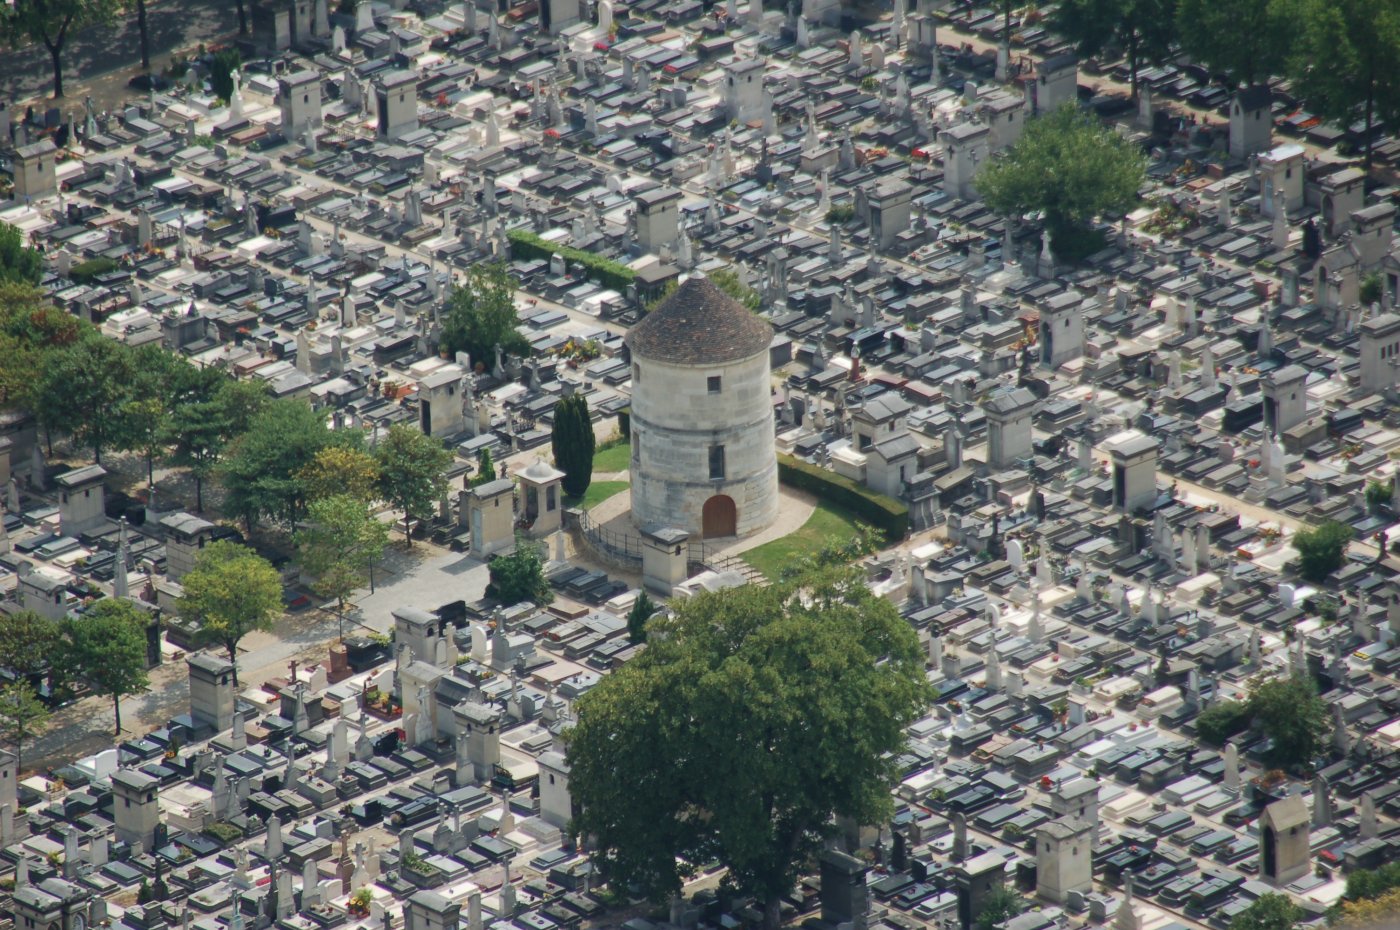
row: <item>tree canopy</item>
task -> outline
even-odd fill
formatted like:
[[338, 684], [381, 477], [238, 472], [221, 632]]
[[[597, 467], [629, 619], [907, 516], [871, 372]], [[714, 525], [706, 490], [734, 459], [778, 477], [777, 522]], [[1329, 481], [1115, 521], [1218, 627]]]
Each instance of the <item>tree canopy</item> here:
[[591, 482], [596, 441], [587, 401], [582, 393], [575, 393], [560, 400], [554, 409], [551, 437], [552, 450], [555, 463], [565, 474], [561, 482], [565, 495], [576, 498], [582, 497]]
[[1367, 169], [1372, 161], [1373, 127], [1378, 123], [1394, 126], [1400, 113], [1400, 3], [1369, 0], [1297, 0], [1289, 5], [1288, 25], [1295, 36], [1288, 68], [1295, 92], [1303, 99], [1308, 109], [1324, 119], [1345, 127], [1359, 118], [1363, 121], [1365, 134], [1364, 152]]
[[223, 483], [227, 493], [225, 513], [244, 520], [250, 528], [263, 519], [270, 518], [294, 527], [305, 511], [305, 490], [301, 476], [319, 452], [334, 441], [323, 413], [314, 410], [303, 399], [273, 399], [251, 416], [247, 431], [232, 442], [221, 468]]
[[1305, 917], [1305, 912], [1286, 895], [1277, 893], [1266, 893], [1257, 898], [1249, 907], [1234, 917], [1229, 926], [1229, 930], [1291, 930]]
[[77, 677], [88, 682], [94, 692], [112, 697], [115, 720], [115, 733], [121, 733], [120, 699], [124, 696], [143, 690], [148, 684], [146, 665], [146, 628], [150, 619], [129, 600], [106, 597], [90, 607], [79, 617], [69, 621], [67, 628], [71, 646], [70, 654]]
[[1354, 534], [1350, 527], [1337, 521], [1328, 520], [1313, 528], [1296, 532], [1293, 539], [1293, 547], [1299, 552], [1299, 573], [1305, 579], [1312, 582], [1322, 582], [1342, 565], [1346, 547]]
[[1248, 703], [1251, 716], [1272, 742], [1269, 757], [1273, 763], [1283, 766], [1306, 767], [1321, 753], [1323, 740], [1330, 728], [1327, 706], [1318, 693], [1315, 682], [1309, 676], [1293, 676], [1252, 681]]
[[390, 427], [388, 434], [374, 450], [379, 470], [379, 489], [382, 497], [404, 512], [404, 528], [406, 544], [412, 545], [409, 529], [413, 518], [422, 519], [430, 516], [434, 505], [446, 491], [445, 471], [452, 461], [452, 454], [437, 440], [411, 425], [400, 423]]
[[375, 500], [378, 491], [379, 465], [373, 456], [361, 449], [348, 444], [329, 446], [318, 451], [312, 460], [302, 471], [300, 476], [307, 500], [312, 501], [333, 496], [346, 495], [363, 502]]
[[1054, 246], [1062, 255], [1070, 239], [1082, 236], [1096, 216], [1114, 220], [1132, 209], [1145, 176], [1145, 159], [1138, 147], [1071, 103], [1051, 113], [1028, 122], [1021, 136], [1004, 155], [987, 163], [977, 175], [976, 186], [987, 205], [1003, 215], [1042, 214]]
[[1024, 911], [1026, 907], [1026, 899], [1012, 889], [1000, 884], [989, 891], [985, 899], [981, 910], [974, 919], [974, 930], [993, 930]]
[[17, 770], [22, 770], [22, 754], [24, 745], [43, 732], [50, 719], [50, 713], [30, 683], [23, 678], [0, 687], [0, 738], [15, 748]]
[[1176, 0], [1061, 0], [1048, 22], [1051, 30], [1074, 43], [1079, 54], [1086, 57], [1096, 57], [1112, 49], [1121, 49], [1128, 59], [1132, 96], [1136, 98], [1138, 91], [1138, 72], [1142, 62], [1161, 63], [1170, 55], [1176, 36]]
[[132, 397], [136, 375], [130, 348], [89, 330], [71, 344], [43, 354], [31, 397], [39, 423], [47, 430], [71, 434], [75, 441], [90, 448], [99, 464], [104, 451], [119, 445], [124, 436], [122, 418], [116, 414]]
[[543, 553], [538, 545], [524, 538], [518, 538], [515, 550], [511, 553], [495, 557], [488, 565], [489, 579], [485, 594], [506, 606], [529, 600], [541, 606], [553, 601], [553, 592], [543, 574]]
[[1177, 24], [1182, 46], [1192, 57], [1215, 72], [1225, 74], [1232, 87], [1254, 85], [1283, 70], [1287, 61], [1295, 27], [1290, 7], [1281, 0], [1178, 0]]
[[627, 616], [628, 633], [630, 642], [635, 643], [644, 643], [646, 639], [646, 624], [659, 608], [651, 599], [646, 591], [641, 590]]
[[517, 284], [502, 263], [481, 263], [468, 268], [466, 283], [453, 287], [448, 299], [442, 327], [442, 346], [450, 352], [467, 352], [474, 364], [482, 364], [488, 371], [493, 365], [497, 346], [505, 353], [520, 356], [529, 355], [529, 343], [518, 331], [519, 319], [513, 299]]
[[36, 286], [42, 277], [42, 254], [37, 250], [29, 247], [25, 244], [23, 235], [17, 227], [7, 223], [0, 222], [0, 283]]
[[370, 566], [381, 558], [388, 539], [388, 527], [375, 518], [364, 500], [348, 493], [316, 498], [309, 504], [307, 525], [297, 535], [297, 561], [314, 579], [311, 587], [321, 596], [335, 599], [342, 615], [349, 596], [368, 582]]
[[281, 577], [274, 567], [250, 548], [228, 541], [218, 541], [206, 545], [197, 555], [194, 568], [182, 578], [183, 594], [179, 602], [179, 612], [182, 617], [200, 623], [200, 639], [223, 647], [234, 666], [234, 680], [237, 684], [237, 647], [242, 638], [253, 631], [270, 629], [283, 610]]
[[62, 55], [67, 40], [72, 33], [92, 24], [110, 22], [121, 4], [118, 0], [11, 0], [8, 15], [0, 18], [0, 28], [11, 45], [17, 47], [33, 42], [43, 44], [50, 54], [53, 76], [53, 98], [64, 97]]
[[595, 839], [596, 858], [608, 879], [660, 900], [680, 888], [684, 864], [721, 860], [741, 889], [763, 901], [768, 927], [776, 926], [780, 897], [790, 891], [801, 865], [818, 851], [836, 815], [876, 824], [891, 814], [890, 789], [897, 777], [895, 757], [905, 742], [905, 728], [932, 699], [915, 633], [887, 600], [875, 596], [854, 573], [842, 572], [769, 587], [750, 586], [700, 595], [675, 605], [672, 618], [653, 620], [646, 651], [603, 680], [577, 702], [577, 725], [567, 736], [572, 789], [580, 811], [572, 830]]
[[19, 610], [9, 614], [0, 614], [0, 668], [7, 668], [19, 677], [37, 681], [47, 674], [60, 680], [65, 678], [66, 663], [64, 659], [66, 644], [61, 624], [30, 610]]

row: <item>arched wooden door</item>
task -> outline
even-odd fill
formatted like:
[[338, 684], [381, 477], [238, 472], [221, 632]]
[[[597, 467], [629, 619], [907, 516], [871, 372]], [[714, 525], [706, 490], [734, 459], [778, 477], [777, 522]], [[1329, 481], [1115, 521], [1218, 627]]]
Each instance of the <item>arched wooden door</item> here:
[[737, 521], [737, 509], [734, 500], [726, 495], [715, 495], [708, 499], [702, 507], [702, 538], [726, 537], [736, 535]]

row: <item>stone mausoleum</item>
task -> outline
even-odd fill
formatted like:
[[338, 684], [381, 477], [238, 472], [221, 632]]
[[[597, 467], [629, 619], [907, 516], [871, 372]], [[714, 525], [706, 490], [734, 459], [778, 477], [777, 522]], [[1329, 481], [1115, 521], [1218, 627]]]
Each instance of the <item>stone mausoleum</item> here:
[[744, 536], [764, 529], [776, 519], [779, 503], [770, 359], [771, 327], [699, 274], [686, 278], [675, 292], [631, 330], [626, 338], [632, 361], [631, 443], [630, 485], [632, 518], [638, 527], [674, 526], [705, 538]]

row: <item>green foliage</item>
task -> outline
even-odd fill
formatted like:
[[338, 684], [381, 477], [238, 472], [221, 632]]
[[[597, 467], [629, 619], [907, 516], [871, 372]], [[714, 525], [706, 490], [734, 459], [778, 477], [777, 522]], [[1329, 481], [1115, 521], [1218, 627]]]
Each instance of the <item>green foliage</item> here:
[[472, 266], [468, 271], [465, 285], [454, 286], [448, 298], [442, 331], [442, 346], [449, 352], [467, 352], [473, 362], [491, 369], [497, 347], [505, 353], [523, 357], [529, 354], [529, 343], [518, 331], [519, 319], [514, 300], [517, 283], [502, 263], [485, 263]]
[[1252, 721], [1252, 712], [1247, 702], [1235, 701], [1218, 701], [1210, 706], [1199, 715], [1196, 722], [1197, 735], [1204, 742], [1217, 746], [1222, 746], [1233, 737], [1248, 729]]
[[223, 845], [230, 845], [242, 839], [244, 835], [243, 831], [235, 825], [226, 821], [215, 821], [206, 824], [203, 829], [203, 833], [211, 837]]
[[50, 305], [32, 287], [0, 282], [0, 410], [24, 406], [36, 411], [44, 398], [36, 392], [36, 373], [40, 370], [46, 356], [91, 335], [92, 326]]
[[231, 99], [234, 90], [233, 73], [241, 67], [241, 56], [237, 48], [226, 48], [213, 54], [209, 65], [211, 89], [216, 97], [226, 101]]
[[1291, 930], [1305, 917], [1305, 912], [1286, 895], [1277, 893], [1266, 893], [1255, 900], [1251, 905], [1232, 920], [1228, 930]]
[[1321, 753], [1323, 739], [1329, 731], [1329, 718], [1326, 704], [1320, 697], [1312, 677], [1295, 675], [1252, 682], [1248, 703], [1252, 717], [1271, 740], [1270, 761], [1280, 766], [1306, 767]]
[[1400, 84], [1394, 77], [1400, 70], [1400, 6], [1391, 2], [1376, 3], [1372, 0], [1297, 0], [1289, 5], [1289, 25], [1296, 37], [1288, 66], [1294, 89], [1309, 110], [1330, 122], [1344, 127], [1361, 118], [1366, 132], [1365, 160], [1368, 168], [1371, 161], [1372, 127], [1378, 122], [1393, 126], [1400, 113]]
[[778, 577], [786, 579], [796, 578], [823, 569], [846, 565], [861, 557], [877, 550], [882, 540], [880, 531], [865, 523], [857, 522], [853, 533], [839, 538], [829, 538], [814, 552], [808, 552], [780, 569]]
[[49, 722], [50, 716], [48, 709], [41, 700], [31, 684], [25, 679], [19, 679], [0, 688], [0, 738], [13, 747], [16, 755], [16, 769], [22, 769], [22, 751], [25, 744], [43, 732]]
[[311, 587], [320, 596], [335, 599], [342, 614], [347, 600], [357, 589], [368, 583], [370, 567], [381, 558], [388, 541], [388, 527], [377, 519], [364, 500], [350, 494], [340, 494], [315, 499], [308, 505], [308, 525], [297, 534], [297, 562], [314, 580]]
[[66, 644], [61, 625], [31, 610], [18, 610], [13, 613], [0, 615], [0, 668], [10, 669], [17, 677], [38, 680], [48, 673], [52, 688], [56, 689], [66, 676], [65, 650]]
[[89, 284], [96, 278], [114, 271], [118, 266], [115, 260], [105, 257], [98, 257], [70, 266], [68, 277], [76, 283]]
[[214, 369], [185, 366], [177, 376], [171, 390], [171, 406], [167, 424], [168, 462], [187, 469], [196, 483], [197, 510], [203, 511], [203, 485], [216, 471], [228, 446], [245, 432], [251, 419], [270, 399], [262, 382], [239, 382]]
[[364, 503], [374, 500], [378, 490], [379, 466], [374, 457], [358, 447], [358, 434], [350, 432], [347, 437], [353, 436], [357, 438], [342, 444], [328, 446], [320, 450], [300, 475], [307, 501], [313, 502], [325, 498], [344, 495]]
[[39, 423], [48, 431], [71, 434], [75, 441], [92, 449], [96, 459], [100, 464], [103, 451], [121, 444], [123, 429], [121, 417], [112, 415], [134, 397], [133, 388], [136, 378], [131, 350], [125, 345], [99, 336], [93, 331], [84, 331], [90, 334], [71, 345], [44, 354], [32, 394]]
[[1374, 272], [1363, 277], [1360, 283], [1359, 294], [1359, 301], [1364, 307], [1380, 302], [1382, 295], [1382, 284], [1380, 276]]
[[437, 440], [413, 426], [402, 423], [391, 426], [388, 434], [374, 450], [380, 473], [380, 492], [385, 500], [404, 512], [405, 518], [404, 527], [406, 544], [411, 545], [410, 523], [413, 518], [422, 519], [430, 517], [434, 505], [446, 491], [445, 471], [452, 461], [452, 454]]
[[489, 448], [483, 448], [478, 452], [477, 461], [477, 473], [471, 481], [473, 487], [497, 480], [497, 475]]
[[761, 305], [761, 295], [755, 290], [749, 287], [741, 281], [737, 273], [730, 267], [726, 267], [715, 270], [708, 275], [709, 279], [717, 288], [752, 312], [757, 312]]
[[1349, 900], [1362, 900], [1378, 898], [1396, 889], [1400, 889], [1400, 862], [1390, 862], [1374, 870], [1359, 869], [1347, 875], [1345, 897]]
[[184, 619], [198, 623], [200, 640], [222, 646], [234, 666], [234, 682], [237, 683], [237, 645], [249, 632], [270, 630], [283, 610], [281, 578], [276, 569], [251, 549], [229, 541], [217, 541], [207, 545], [197, 554], [194, 568], [182, 578], [183, 593], [178, 605], [179, 614]]
[[558, 253], [569, 265], [582, 265], [588, 277], [602, 285], [623, 292], [635, 279], [635, 272], [624, 264], [589, 252], [557, 244], [546, 240], [526, 230], [512, 229], [507, 232], [513, 257], [519, 260], [532, 259], [548, 259]]
[[94, 24], [112, 22], [120, 5], [118, 0], [14, 0], [8, 5], [7, 15], [0, 19], [0, 29], [11, 46], [18, 48], [34, 43], [43, 45], [49, 53], [53, 71], [53, 96], [58, 99], [64, 96], [61, 56], [67, 40], [71, 34]]
[[565, 494], [574, 498], [582, 497], [591, 482], [596, 441], [586, 398], [582, 393], [575, 393], [560, 400], [554, 409], [551, 438], [552, 453], [557, 467], [564, 472], [562, 486]]
[[1080, 56], [1094, 57], [1113, 49], [1121, 49], [1128, 59], [1133, 97], [1138, 93], [1138, 71], [1143, 62], [1160, 64], [1171, 54], [1176, 38], [1176, 0], [1061, 0], [1048, 21], [1049, 29], [1074, 43]]
[[628, 614], [627, 621], [629, 641], [635, 644], [644, 643], [647, 637], [646, 628], [646, 622], [657, 612], [658, 607], [651, 599], [645, 590], [641, 591]]
[[540, 546], [518, 536], [515, 550], [511, 553], [495, 557], [489, 564], [489, 582], [485, 592], [487, 596], [507, 606], [529, 600], [540, 606], [553, 602], [553, 593], [543, 573], [544, 554]]
[[1328, 576], [1342, 565], [1346, 547], [1354, 533], [1349, 526], [1329, 519], [1314, 528], [1296, 532], [1293, 539], [1293, 546], [1299, 553], [1299, 572], [1304, 579], [1316, 583], [1324, 582]]
[[121, 733], [120, 698], [144, 690], [149, 683], [146, 668], [146, 632], [150, 619], [128, 599], [106, 598], [91, 606], [80, 616], [68, 622], [67, 629], [70, 642], [70, 656], [76, 677], [87, 682], [95, 693], [112, 696], [115, 718], [115, 733]]
[[1368, 506], [1372, 511], [1378, 511], [1384, 508], [1390, 503], [1392, 496], [1390, 487], [1385, 483], [1373, 480], [1368, 483], [1365, 492], [1365, 499]]
[[137, 903], [142, 905], [155, 902], [156, 898], [155, 894], [151, 887], [149, 880], [143, 877], [138, 888], [137, 899]]
[[825, 218], [828, 223], [839, 225], [843, 225], [849, 222], [855, 218], [855, 208], [853, 204], [843, 203], [838, 203], [832, 205], [825, 214]]
[[37, 285], [42, 277], [42, 256], [39, 251], [26, 246], [21, 231], [11, 224], [0, 222], [0, 283], [27, 285]]
[[779, 479], [785, 484], [803, 490], [846, 510], [865, 520], [884, 533], [887, 541], [892, 542], [907, 536], [909, 526], [908, 507], [893, 499], [877, 493], [833, 472], [786, 454], [778, 454]]
[[1026, 900], [1014, 890], [1003, 885], [998, 885], [991, 889], [984, 900], [982, 909], [975, 917], [973, 927], [977, 930], [993, 930], [1024, 911], [1026, 907]]
[[[332, 443], [333, 436], [327, 427], [325, 414], [314, 410], [303, 400], [288, 398], [269, 401], [251, 417], [247, 430], [231, 443], [221, 468], [221, 476], [227, 495], [224, 508], [227, 515], [242, 519], [250, 528], [263, 519], [273, 519], [294, 527], [305, 511], [305, 487], [301, 477], [320, 451]], [[228, 428], [234, 432], [236, 414], [230, 410]]]
[[679, 890], [685, 863], [721, 862], [740, 889], [764, 901], [767, 926], [776, 928], [780, 898], [790, 891], [801, 868], [820, 848], [838, 815], [863, 823], [884, 823], [892, 811], [890, 790], [898, 776], [895, 758], [905, 743], [905, 728], [932, 700], [917, 637], [890, 602], [873, 594], [856, 572], [841, 572], [768, 587], [749, 586], [700, 595], [677, 604], [672, 618], [652, 621], [647, 649], [577, 701], [577, 724], [566, 737], [572, 789], [579, 811], [572, 832], [593, 837], [596, 857], [611, 882], [659, 900]]
[[1177, 24], [1183, 48], [1196, 60], [1212, 70], [1227, 75], [1231, 86], [1251, 86], [1283, 70], [1293, 36], [1293, 26], [1288, 5], [1280, 0], [1178, 0]]
[[1083, 236], [1095, 217], [1117, 218], [1132, 209], [1145, 176], [1145, 160], [1140, 149], [1073, 104], [1066, 104], [1054, 112], [1029, 121], [1018, 141], [1001, 157], [988, 162], [978, 175], [977, 187], [987, 205], [1003, 215], [1043, 214], [1052, 239], [1052, 247], [1071, 246], [1076, 235]]

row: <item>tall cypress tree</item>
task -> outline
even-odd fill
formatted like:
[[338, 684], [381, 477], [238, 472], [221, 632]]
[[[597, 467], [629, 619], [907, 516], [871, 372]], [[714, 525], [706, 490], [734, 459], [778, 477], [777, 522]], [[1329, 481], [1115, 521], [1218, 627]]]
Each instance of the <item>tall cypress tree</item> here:
[[561, 400], [555, 408], [552, 430], [552, 449], [556, 466], [565, 473], [562, 483], [565, 495], [576, 498], [582, 497], [591, 483], [593, 463], [596, 442], [585, 397], [576, 393]]

